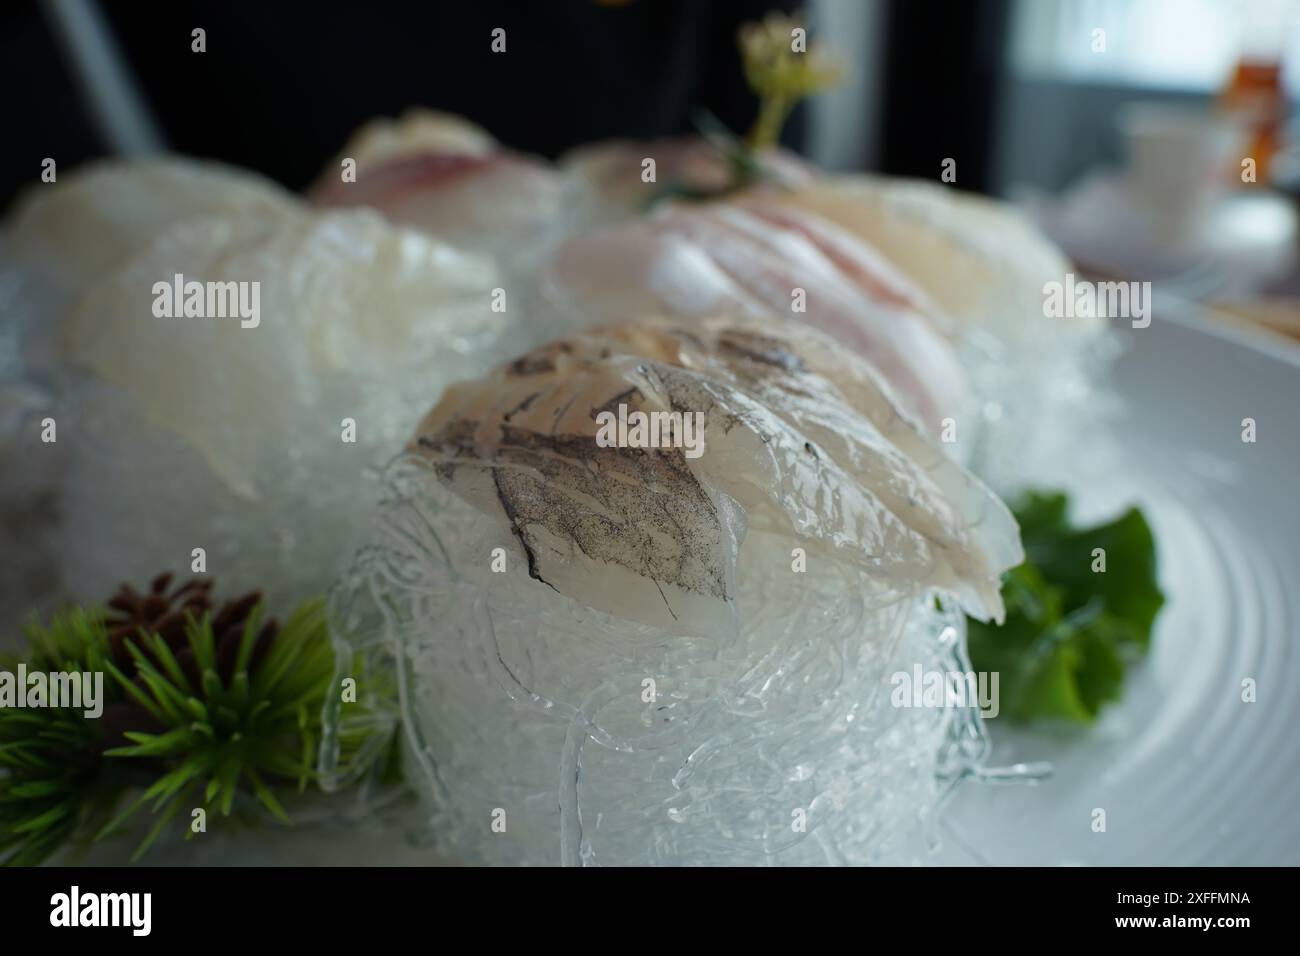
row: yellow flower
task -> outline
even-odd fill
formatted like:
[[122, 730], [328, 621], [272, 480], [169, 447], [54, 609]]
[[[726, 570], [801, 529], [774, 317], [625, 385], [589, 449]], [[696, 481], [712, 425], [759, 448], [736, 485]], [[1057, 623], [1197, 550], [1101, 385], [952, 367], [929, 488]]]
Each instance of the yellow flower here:
[[749, 136], [752, 147], [766, 147], [774, 144], [789, 113], [800, 99], [836, 84], [842, 78], [843, 68], [838, 59], [815, 47], [809, 47], [802, 16], [788, 17], [778, 13], [770, 13], [760, 23], [747, 23], [741, 27], [738, 38], [747, 83], [760, 99], [759, 116]]

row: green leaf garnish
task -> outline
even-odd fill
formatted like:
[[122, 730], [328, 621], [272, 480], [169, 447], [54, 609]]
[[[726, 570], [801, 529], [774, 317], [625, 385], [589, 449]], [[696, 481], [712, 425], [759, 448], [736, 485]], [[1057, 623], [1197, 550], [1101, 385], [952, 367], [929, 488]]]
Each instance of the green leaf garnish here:
[[[1018, 722], [1053, 719], [1086, 724], [1095, 720], [1103, 705], [1121, 697], [1126, 669], [1148, 650], [1153, 622], [1165, 599], [1157, 584], [1155, 543], [1149, 525], [1140, 511], [1133, 507], [1113, 521], [1088, 528], [1074, 528], [1068, 522], [1068, 499], [1064, 493], [1030, 493], [1013, 510], [1019, 522], [1027, 560], [1003, 576], [1003, 596], [1008, 615], [1001, 626], [969, 620], [969, 653], [975, 670], [1000, 673], [1000, 712]], [[1104, 549], [1106, 571], [1093, 571], [1097, 548]]]

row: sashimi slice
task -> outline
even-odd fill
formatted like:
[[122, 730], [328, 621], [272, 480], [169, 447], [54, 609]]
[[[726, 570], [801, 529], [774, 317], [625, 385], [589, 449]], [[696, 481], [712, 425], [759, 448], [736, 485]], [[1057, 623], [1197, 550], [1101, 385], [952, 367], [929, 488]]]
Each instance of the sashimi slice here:
[[[374, 120], [357, 132], [334, 162], [324, 170], [312, 192], [313, 201], [327, 207], [365, 206], [376, 209], [392, 222], [476, 251], [498, 252], [545, 229], [556, 214], [560, 203], [559, 176], [543, 162], [503, 149], [489, 134], [458, 117], [418, 110], [409, 112], [399, 120]], [[344, 177], [343, 161], [350, 159], [355, 165], [355, 180]]]
[[[898, 408], [873, 367], [814, 330], [768, 321], [718, 317], [691, 321], [650, 319], [590, 330], [533, 351], [478, 381], [453, 386], [421, 423], [407, 448], [430, 462], [439, 481], [511, 530], [533, 579], [595, 609], [677, 632], [725, 627], [734, 612], [736, 562], [749, 530], [772, 532], [799, 543], [814, 563], [818, 553], [864, 568], [893, 599], [932, 587], [952, 593], [979, 618], [1001, 618], [999, 574], [1022, 559], [1015, 521], [1000, 501], [924, 436]], [[597, 441], [600, 411], [616, 412], [620, 404], [630, 411], [704, 414], [704, 452], [693, 459], [680, 447], [602, 447]]]
[[[1043, 284], [1062, 281], [1071, 267], [1065, 256], [1022, 215], [1009, 205], [928, 182], [861, 176], [834, 176], [771, 197], [772, 201], [832, 222], [880, 250], [961, 325], [985, 329], [1005, 338], [1032, 337], [1054, 327], [1043, 317]], [[1096, 316], [1084, 315], [1069, 319], [1066, 325], [1086, 330], [1101, 327]]]
[[669, 207], [650, 219], [596, 230], [566, 242], [554, 254], [546, 278], [548, 293], [563, 308], [603, 315], [620, 306], [692, 317], [727, 311], [788, 320], [817, 327], [875, 364], [899, 393], [904, 405], [937, 434], [944, 418], [957, 418], [966, 400], [965, 377], [952, 349], [940, 330], [945, 322], [922, 292], [856, 239], [813, 217], [773, 206], [721, 203]]

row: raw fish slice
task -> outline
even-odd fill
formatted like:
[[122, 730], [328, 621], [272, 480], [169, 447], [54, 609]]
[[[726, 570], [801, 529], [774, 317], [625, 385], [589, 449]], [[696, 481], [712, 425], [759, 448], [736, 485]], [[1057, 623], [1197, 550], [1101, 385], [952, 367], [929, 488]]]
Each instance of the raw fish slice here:
[[[767, 305], [772, 315], [807, 320], [868, 359], [904, 394], [910, 407], [936, 431], [943, 417], [956, 417], [965, 405], [965, 376], [955, 354], [938, 331], [947, 321], [921, 309], [932, 308], [924, 296], [884, 260], [853, 239], [809, 215], [759, 216], [729, 203], [717, 203], [690, 210], [676, 208], [669, 215], [680, 231], [708, 250], [720, 266]], [[792, 313], [792, 289], [805, 289], [807, 313]]]
[[[1042, 310], [1043, 283], [1062, 280], [1071, 267], [1065, 257], [1024, 217], [1008, 205], [927, 182], [864, 176], [836, 176], [809, 183], [769, 199], [789, 208], [817, 214], [876, 247], [949, 315], [964, 325], [986, 328], [1004, 338], [1018, 338], [1053, 331]], [[1087, 330], [1099, 328], [1100, 322], [1090, 315], [1054, 321]]]
[[912, 310], [941, 328], [951, 325], [951, 321], [924, 291], [872, 246], [850, 232], [821, 217], [795, 209], [780, 200], [784, 193], [767, 192], [749, 194], [734, 202], [763, 220], [781, 228], [795, 231], [813, 243], [836, 267], [875, 299], [884, 304]]
[[381, 212], [391, 221], [467, 248], [492, 252], [518, 238], [521, 230], [531, 232], [542, 228], [555, 208], [557, 195], [545, 169], [525, 159], [499, 154], [488, 157], [430, 156], [399, 159], [359, 173], [358, 182], [332, 184], [317, 190], [313, 197], [320, 205], [329, 207], [368, 206]]
[[[796, 211], [776, 209], [761, 215], [733, 203], [716, 203], [697, 206], [673, 206], [649, 220], [596, 230], [564, 243], [554, 255], [546, 278], [548, 293], [564, 306], [603, 315], [615, 309], [665, 311], [688, 318], [728, 311], [809, 323], [871, 360], [900, 392], [905, 405], [936, 431], [944, 418], [955, 417], [965, 408], [965, 377], [951, 348], [937, 329], [944, 319], [921, 311], [929, 306], [926, 297], [873, 252], [845, 234]], [[794, 290], [804, 289], [806, 312], [794, 312]]]
[[[124, 579], [146, 580], [162, 568], [188, 567], [194, 547], [206, 550], [208, 568], [231, 588], [262, 587], [288, 602], [322, 592], [369, 516], [370, 473], [398, 450], [430, 396], [454, 378], [484, 372], [521, 346], [515, 315], [492, 311], [492, 290], [504, 283], [492, 261], [391, 226], [371, 210], [320, 211], [295, 201], [236, 201], [193, 210], [175, 221], [165, 205], [132, 218], [117, 208], [123, 197], [144, 196], [161, 181], [208, 181], [206, 172], [162, 177], [150, 166], [117, 168], [88, 193], [73, 176], [31, 206], [22, 224], [23, 239], [102, 232], [124, 260], [120, 265], [69, 269], [36, 299], [25, 293], [0, 299], [0, 329], [38, 307], [45, 347], [38, 360], [24, 354], [23, 375], [49, 386], [48, 405], [58, 424], [58, 439], [41, 460], [59, 458], [48, 492], [60, 519], [51, 530], [59, 575], [77, 600], [100, 600]], [[171, 283], [179, 272], [187, 282], [259, 282], [259, 323], [245, 329], [239, 317], [155, 316], [154, 283]], [[40, 264], [25, 257], [12, 265], [20, 290]], [[22, 434], [31, 436], [44, 413], [24, 411]], [[58, 198], [63, 188], [76, 190], [76, 204]]]
[[[675, 351], [659, 353], [661, 360], [693, 369], [702, 368], [712, 355], [712, 368], [738, 378], [747, 394], [829, 452], [851, 478], [867, 479], [873, 492], [883, 498], [925, 538], [936, 542], [954, 537], [946, 521], [974, 534], [973, 551], [985, 557], [984, 566], [994, 568], [992, 589], [975, 599], [1000, 608], [999, 573], [1023, 560], [1017, 527], [1007, 508], [980, 481], [947, 456], [898, 406], [897, 398], [876, 368], [826, 336], [779, 324], [779, 335], [772, 335], [771, 323], [714, 318], [705, 322], [703, 349], [699, 338], [674, 325]], [[643, 354], [652, 347], [642, 342], [641, 322], [609, 327], [609, 334], [632, 340]], [[920, 501], [913, 466], [918, 466], [939, 490], [942, 500]], [[987, 584], [987, 572], [955, 555], [951, 563], [968, 580]], [[870, 444], [856, 428], [864, 416], [880, 434], [883, 444]], [[898, 462], [888, 450], [890, 446], [911, 463], [891, 470]], [[652, 325], [667, 327], [675, 324], [660, 319]], [[659, 337], [659, 348], [673, 338]]]
[[[542, 231], [557, 212], [560, 196], [558, 176], [543, 163], [502, 149], [486, 132], [456, 117], [425, 111], [410, 111], [398, 121], [374, 120], [355, 134], [336, 161], [323, 172], [311, 195], [320, 206], [367, 206], [381, 211], [389, 220], [467, 248], [496, 252]], [[356, 161], [356, 182], [343, 182], [341, 161], [345, 156]]]
[[[318, 213], [303, 208], [268, 219], [216, 215], [174, 226], [124, 269], [92, 287], [62, 328], [63, 359], [135, 397], [150, 417], [202, 452], [215, 472], [240, 493], [254, 499], [268, 491], [268, 456], [281, 455], [303, 442], [304, 413], [319, 418], [319, 428], [335, 432], [341, 419], [352, 416], [365, 437], [400, 436], [405, 399], [461, 372], [477, 350], [488, 349], [483, 368], [490, 364], [494, 338], [503, 334], [507, 317], [490, 310], [491, 290], [499, 280], [491, 263], [389, 226], [373, 213], [359, 210]], [[239, 318], [154, 317], [152, 285], [178, 275], [204, 282], [259, 282], [260, 323], [244, 329]]]
[[716, 262], [708, 250], [681, 237], [658, 221], [640, 221], [620, 226], [597, 229], [560, 245], [544, 274], [545, 293], [565, 309], [599, 317], [624, 311], [653, 313], [657, 311], [684, 316], [704, 316], [727, 312], [741, 312], [758, 317], [770, 315], [770, 307], [746, 290]]
[[34, 186], [25, 193], [9, 223], [10, 253], [30, 268], [56, 277], [62, 291], [75, 294], [152, 243], [168, 227], [191, 218], [225, 214], [251, 217], [272, 217], [300, 204], [297, 198], [274, 183], [252, 173], [210, 162], [166, 158], [134, 161], [129, 164], [117, 161], [96, 163], [67, 174], [55, 184]]
[[[952, 592], [977, 616], [1001, 617], [998, 575], [1021, 558], [1015, 522], [996, 498], [919, 434], [910, 419], [899, 412], [873, 368], [812, 330], [753, 320], [717, 318], [693, 321], [647, 320], [585, 332], [529, 353], [481, 381], [453, 386], [421, 423], [409, 449], [431, 461], [439, 478], [466, 500], [510, 528], [535, 580], [593, 608], [671, 631], [707, 631], [732, 622], [737, 559], [748, 528], [793, 535], [814, 562], [818, 553], [865, 568], [892, 600], [932, 587]], [[609, 448], [597, 446], [598, 412], [620, 406], [647, 412], [703, 412], [705, 424], [703, 455], [691, 459], [682, 448]]]
[[832, 222], [879, 249], [953, 319], [948, 334], [956, 347], [976, 401], [959, 421], [957, 451], [961, 459], [999, 490], [1016, 491], [1032, 474], [1054, 473], [1058, 462], [1071, 460], [1084, 435], [1092, 442], [1101, 437], [1095, 430], [1118, 412], [1112, 393], [1098, 386], [1120, 345], [1100, 317], [1086, 310], [1065, 318], [1045, 314], [1045, 297], [1051, 283], [1063, 283], [1073, 268], [1063, 254], [1012, 206], [931, 183], [864, 176], [834, 176], [767, 198], [766, 202]]
[[362, 168], [405, 157], [428, 155], [453, 155], [487, 157], [499, 149], [499, 144], [485, 129], [455, 114], [414, 108], [405, 112], [399, 119], [379, 118], [367, 122], [352, 135], [342, 156], [351, 157]]
[[[195, 512], [195, 485], [186, 486], [174, 456], [150, 459], [128, 424], [110, 414], [116, 405], [99, 395], [71, 395], [59, 343], [67, 318], [84, 294], [180, 223], [234, 214], [250, 221], [273, 218], [300, 205], [296, 197], [254, 174], [211, 162], [161, 158], [98, 162], [76, 169], [59, 167], [56, 182], [33, 185], [21, 195], [0, 236], [0, 495], [5, 501], [0, 521], [7, 533], [0, 537], [0, 620], [17, 625], [35, 611], [49, 610], [74, 600], [101, 601], [126, 575], [146, 579], [165, 566], [176, 567], [205, 534], [180, 533], [172, 548], [161, 546], [167, 498], [184, 497], [183, 509]], [[81, 452], [95, 444], [144, 473], [136, 502], [128, 484], [114, 488], [114, 472], [102, 455], [87, 465]], [[57, 422], [58, 442], [43, 444], [34, 425], [49, 416]], [[76, 487], [87, 487], [97, 498], [85, 513]], [[148, 338], [132, 338], [137, 359], [148, 357]], [[82, 576], [76, 564], [94, 564], [99, 577]], [[139, 290], [146, 315], [150, 307], [148, 285]], [[220, 503], [208, 495], [203, 508], [220, 509]], [[112, 525], [104, 536], [97, 535], [98, 523]], [[135, 538], [144, 538], [140, 551], [133, 550]]]

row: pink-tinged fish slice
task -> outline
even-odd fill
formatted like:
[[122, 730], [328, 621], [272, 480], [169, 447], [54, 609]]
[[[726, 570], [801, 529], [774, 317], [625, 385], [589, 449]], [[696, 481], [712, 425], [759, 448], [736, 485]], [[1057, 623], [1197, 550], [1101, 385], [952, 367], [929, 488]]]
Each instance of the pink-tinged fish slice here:
[[[554, 219], [560, 206], [560, 177], [545, 163], [500, 147], [486, 132], [454, 116], [415, 110], [398, 120], [377, 119], [354, 134], [338, 159], [326, 167], [310, 195], [315, 203], [325, 206], [365, 206], [379, 210], [393, 222], [477, 251], [502, 251], [540, 232]], [[355, 181], [343, 181], [340, 162], [346, 158], [355, 162]]]
[[525, 158], [499, 152], [484, 156], [431, 154], [401, 157], [358, 172], [357, 182], [328, 181], [314, 193], [314, 200], [322, 206], [366, 206], [379, 210], [389, 221], [450, 242], [479, 250], [503, 246], [545, 226], [558, 205], [559, 186], [548, 168]]
[[[918, 293], [912, 296], [904, 279], [881, 266], [868, 249], [846, 234], [835, 236], [829, 226], [794, 213], [787, 221], [800, 223], [798, 228], [785, 227], [729, 202], [687, 209], [681, 206], [668, 214], [675, 227], [709, 250], [715, 260], [740, 286], [768, 304], [773, 313], [810, 322], [873, 362], [902, 393], [909, 407], [936, 431], [944, 417], [956, 418], [965, 406], [966, 377], [950, 344], [912, 303], [922, 301]], [[807, 312], [795, 314], [792, 305], [794, 289], [804, 289]]]
[[916, 311], [942, 331], [947, 331], [952, 321], [922, 289], [876, 249], [849, 231], [808, 211], [802, 211], [771, 195], [751, 194], [737, 202], [759, 218], [785, 229], [791, 229], [803, 235], [828, 257], [837, 267], [877, 300]]
[[[551, 292], [564, 306], [608, 315], [617, 308], [666, 310], [678, 316], [700, 316], [721, 311], [786, 319], [814, 325], [873, 362], [899, 392], [904, 404], [934, 432], [945, 417], [957, 418], [965, 405], [965, 378], [950, 345], [913, 303], [925, 300], [902, 279], [879, 265], [868, 248], [854, 249], [854, 241], [809, 221], [794, 229], [728, 202], [695, 206], [673, 205], [648, 220], [594, 231], [564, 244], [555, 256], [549, 277]], [[794, 311], [794, 290], [805, 290], [806, 312]]]
[[590, 314], [597, 323], [626, 311], [661, 312], [684, 316], [739, 312], [757, 316], [768, 315], [772, 310], [727, 274], [703, 246], [665, 229], [659, 222], [637, 221], [622, 226], [589, 231], [563, 244], [550, 261], [545, 281], [550, 298], [564, 309]]

